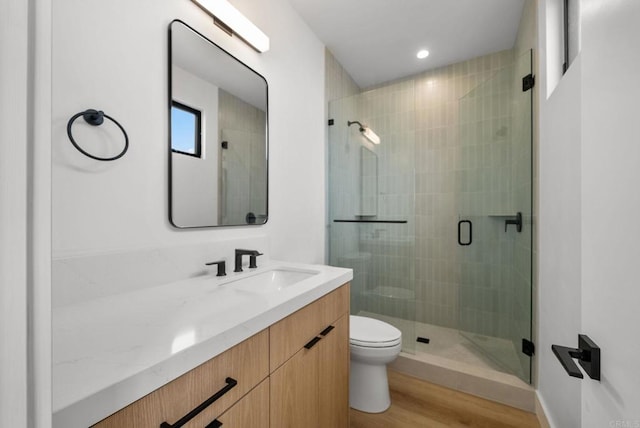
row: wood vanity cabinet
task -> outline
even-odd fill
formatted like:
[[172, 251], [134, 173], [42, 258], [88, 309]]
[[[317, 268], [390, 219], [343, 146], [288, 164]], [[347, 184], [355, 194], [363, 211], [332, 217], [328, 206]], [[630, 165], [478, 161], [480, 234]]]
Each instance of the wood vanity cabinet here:
[[349, 373], [349, 285], [346, 284], [270, 327], [270, 361], [271, 373], [270, 426], [279, 428], [320, 427], [345, 428], [349, 427], [349, 408], [348, 397]]
[[[170, 427], [223, 388], [228, 389], [224, 394], [183, 426], [187, 428], [217, 427], [230, 428], [307, 428], [316, 427], [347, 428], [349, 424], [348, 386], [349, 378], [349, 284], [345, 284], [259, 333], [210, 360], [94, 425], [95, 428], [155, 428]], [[229, 378], [238, 382], [230, 388]]]

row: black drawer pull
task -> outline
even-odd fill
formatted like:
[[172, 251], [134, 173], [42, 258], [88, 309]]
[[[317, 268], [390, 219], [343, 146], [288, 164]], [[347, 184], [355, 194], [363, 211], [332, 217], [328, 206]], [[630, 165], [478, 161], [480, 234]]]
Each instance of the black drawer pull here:
[[222, 426], [223, 424], [223, 423], [216, 419], [213, 421], [204, 428], [218, 428]]
[[314, 338], [306, 344], [305, 343], [304, 348], [309, 349], [310, 349], [318, 343], [322, 338], [317, 336]]
[[[182, 418], [173, 425], [167, 422], [163, 422], [160, 426], [160, 428], [180, 428], [196, 416], [210, 405], [220, 398], [237, 385], [237, 381], [231, 377], [227, 377], [225, 381], [226, 381], [227, 385], [225, 386], [205, 401]], [[223, 424], [217, 425], [213, 425], [215, 422], [220, 423], [215, 420], [209, 425], [213, 428], [221, 426]]]
[[320, 333], [321, 336], [325, 336], [334, 329], [334, 326], [331, 325], [326, 328]]

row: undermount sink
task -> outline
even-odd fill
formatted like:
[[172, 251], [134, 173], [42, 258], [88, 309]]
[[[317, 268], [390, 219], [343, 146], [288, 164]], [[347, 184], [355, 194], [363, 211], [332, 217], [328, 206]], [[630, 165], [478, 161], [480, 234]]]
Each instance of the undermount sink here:
[[275, 268], [270, 270], [235, 281], [229, 284], [232, 288], [244, 291], [262, 294], [266, 294], [281, 291], [293, 286], [319, 273], [315, 271], [293, 270], [282, 268]]

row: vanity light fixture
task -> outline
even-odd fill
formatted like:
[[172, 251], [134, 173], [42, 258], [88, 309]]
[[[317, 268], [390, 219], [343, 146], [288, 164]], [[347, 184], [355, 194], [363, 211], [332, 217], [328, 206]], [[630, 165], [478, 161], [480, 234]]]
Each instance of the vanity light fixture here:
[[358, 121], [348, 121], [348, 126], [355, 124], [359, 125], [359, 130], [364, 137], [374, 144], [378, 145], [381, 141], [379, 136], [373, 131], [368, 127], [363, 125]]
[[416, 55], [417, 58], [419, 59], [423, 59], [429, 56], [429, 51], [425, 49], [421, 49], [423, 50], [418, 51]]
[[270, 44], [269, 37], [264, 33], [239, 11], [226, 0], [192, 0], [197, 5], [214, 18], [214, 23], [231, 35], [235, 34], [258, 52], [263, 53], [269, 50]]

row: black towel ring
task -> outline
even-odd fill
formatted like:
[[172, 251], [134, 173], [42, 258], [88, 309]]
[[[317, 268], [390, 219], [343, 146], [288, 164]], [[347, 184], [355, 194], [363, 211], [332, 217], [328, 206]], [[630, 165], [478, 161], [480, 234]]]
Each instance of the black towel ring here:
[[[109, 116], [102, 111], [91, 109], [89, 109], [83, 112], [80, 112], [71, 117], [67, 124], [67, 134], [71, 142], [76, 149], [86, 156], [99, 161], [112, 161], [120, 158], [127, 152], [129, 145], [129, 141], [128, 136], [124, 128], [113, 118]], [[104, 121], [105, 117], [114, 123], [122, 132], [125, 138], [125, 142], [124, 149], [116, 156], [105, 158], [99, 157], [91, 154], [82, 149], [75, 141], [72, 134], [72, 126], [74, 121], [81, 115], [88, 124], [95, 126], [100, 126]]]

